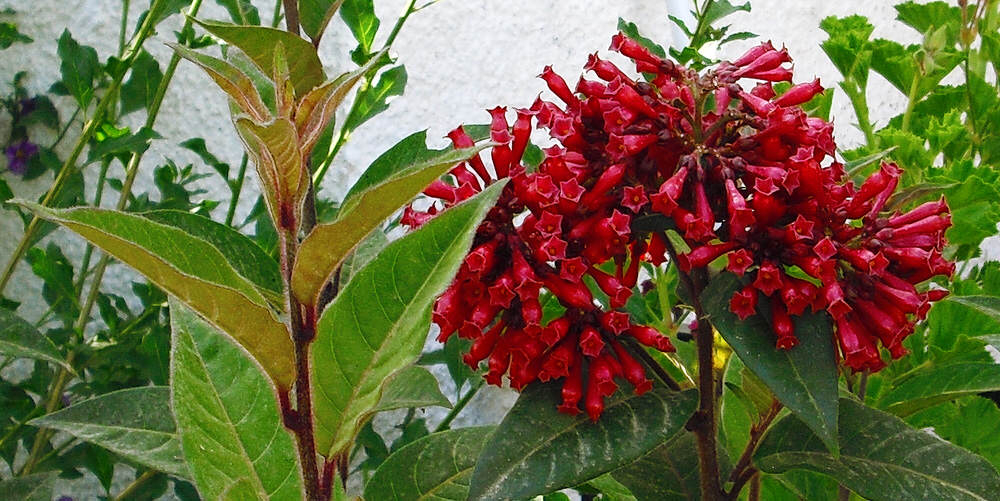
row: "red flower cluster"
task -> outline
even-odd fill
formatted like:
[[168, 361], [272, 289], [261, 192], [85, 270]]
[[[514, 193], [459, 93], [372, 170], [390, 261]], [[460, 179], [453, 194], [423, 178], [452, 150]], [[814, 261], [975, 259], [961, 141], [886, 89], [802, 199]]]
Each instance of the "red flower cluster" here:
[[[604, 398], [616, 391], [615, 377], [624, 377], [640, 394], [652, 386], [622, 337], [665, 352], [674, 350], [669, 340], [648, 326], [634, 324], [623, 308], [636, 284], [641, 261], [663, 264], [669, 245], [663, 232], [646, 233], [632, 230], [635, 219], [653, 215], [666, 218], [692, 250], [677, 256], [677, 266], [685, 272], [727, 255], [729, 271], [748, 277], [748, 285], [731, 298], [730, 309], [743, 318], [755, 313], [759, 294], [772, 297], [771, 317], [777, 348], [788, 349], [797, 343], [791, 316], [825, 308], [834, 318], [845, 364], [857, 370], [882, 367], [876, 341], [897, 357], [905, 351], [899, 344], [941, 292], [918, 293], [914, 284], [953, 269], [940, 253], [949, 219], [944, 203], [928, 203], [906, 214], [880, 215], [899, 180], [900, 169], [887, 163], [857, 189], [833, 157], [835, 149], [830, 123], [806, 115], [799, 106], [823, 90], [817, 81], [796, 85], [777, 97], [771, 82], [791, 80], [787, 52], [762, 43], [734, 62], [726, 62], [701, 75], [652, 54], [640, 44], [620, 34], [614, 37], [610, 48], [630, 58], [646, 80], [634, 79], [610, 62], [591, 55], [585, 67], [600, 80], [579, 79], [574, 90], [547, 66], [541, 76], [563, 105], [537, 99], [530, 109], [518, 109], [512, 126], [503, 107], [492, 110], [491, 140], [500, 144], [490, 149], [488, 162], [478, 155], [452, 169], [450, 182], [437, 181], [424, 191], [447, 207], [470, 197], [497, 179], [508, 177], [512, 180], [477, 231], [473, 247], [452, 286], [437, 300], [433, 317], [443, 342], [455, 333], [474, 342], [464, 361], [474, 367], [487, 360], [487, 382], [499, 385], [505, 374], [517, 390], [535, 380], [564, 379], [562, 412], [577, 413], [580, 400], [593, 420], [603, 412]], [[534, 128], [546, 129], [558, 145], [544, 150], [544, 161], [532, 172], [522, 161]], [[415, 228], [441, 210], [433, 205], [424, 211], [407, 207], [401, 222]], [[559, 317], [543, 323], [542, 291], [547, 291], [565, 310]], [[456, 147], [472, 146], [474, 140], [460, 127], [448, 135]], [[744, 78], [760, 81], [749, 93], [737, 83]], [[598, 290], [607, 296], [605, 309], [593, 296]]]

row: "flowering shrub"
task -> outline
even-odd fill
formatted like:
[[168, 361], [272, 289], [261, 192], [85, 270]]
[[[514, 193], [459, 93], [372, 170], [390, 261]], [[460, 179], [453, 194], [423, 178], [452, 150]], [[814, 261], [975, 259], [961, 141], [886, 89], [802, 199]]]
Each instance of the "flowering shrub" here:
[[[371, 0], [283, 0], [267, 28], [250, 1], [219, 0], [234, 24], [195, 19], [202, 0], [192, 0], [165, 72], [142, 47], [161, 21], [179, 10], [173, 1], [152, 0], [131, 40], [126, 40], [129, 2], [124, 2], [119, 50], [107, 63], [65, 31], [58, 41], [61, 79], [49, 90], [66, 101], [28, 94], [20, 72], [2, 105], [10, 118], [6, 170], [26, 180], [53, 172], [52, 185], [38, 203], [15, 199], [7, 182], [0, 183], [5, 209], [19, 212], [25, 229], [0, 279], [4, 293], [23, 257], [41, 281], [48, 312], [29, 322], [15, 299], [0, 298], [0, 428], [0, 492], [18, 498], [56, 498], [58, 473], [93, 472], [108, 498], [159, 498], [170, 483], [180, 499], [344, 499], [362, 487], [364, 499], [527, 499], [571, 488], [587, 499], [834, 499], [992, 499], [1000, 489], [999, 265], [980, 254], [1000, 219], [1000, 99], [997, 94], [1000, 5], [994, 0], [898, 4], [899, 20], [925, 35], [919, 46], [871, 38], [873, 27], [861, 16], [825, 19], [823, 49], [843, 77], [836, 87], [850, 101], [865, 143], [851, 150], [835, 143], [830, 110], [834, 88], [794, 79], [789, 52], [760, 42], [732, 61], [713, 61], [701, 49], [752, 37], [721, 22], [750, 5], [714, 0], [695, 1], [695, 27], [670, 17], [688, 37], [688, 46], [666, 49], [641, 36], [638, 27], [621, 19], [608, 56], [592, 54], [575, 82], [545, 67], [540, 76], [550, 91], [526, 108], [493, 108], [489, 125], [463, 125], [446, 134], [451, 146], [431, 150], [424, 131], [411, 135], [373, 161], [340, 201], [323, 197], [322, 182], [345, 142], [406, 86], [406, 70], [388, 50], [409, 16], [431, 5], [411, 2], [377, 51], [378, 18]], [[245, 152], [238, 171], [215, 157], [201, 137], [180, 143], [223, 179], [231, 194], [224, 218], [212, 216], [219, 203], [193, 188], [203, 166], [160, 165], [153, 174], [160, 197], [132, 193], [138, 172], [174, 70], [183, 59], [205, 71], [224, 93]], [[455, 428], [455, 418], [475, 402], [483, 381], [521, 393], [498, 424]], [[358, 68], [330, 79], [316, 49], [336, 13], [359, 44], [349, 55]], [[877, 130], [868, 116], [868, 76], [873, 70], [907, 97], [905, 112]], [[133, 285], [141, 311], [101, 285], [112, 258], [145, 276]], [[62, 225], [90, 242], [79, 264], [55, 242], [36, 248], [52, 224]], [[234, 216], [251, 165], [261, 188], [254, 209], [241, 225]], [[82, 165], [99, 162], [94, 202], [84, 200]], [[7, 22], [0, 24], [0, 48], [33, 41]], [[143, 110], [144, 126], [133, 132], [121, 117]], [[105, 186], [120, 193], [115, 209], [102, 209]], [[115, 484], [115, 464], [136, 474], [128, 485]], [[65, 125], [54, 102], [78, 108]], [[65, 137], [76, 142], [64, 160], [55, 148]], [[5, 369], [15, 359], [35, 360], [26, 378], [18, 364]], [[421, 353], [433, 323], [439, 345]], [[79, 113], [86, 117], [78, 137], [71, 125]], [[441, 391], [442, 379], [451, 379], [452, 399]], [[960, 86], [940, 84], [952, 72]], [[107, 253], [92, 266], [95, 246]]]

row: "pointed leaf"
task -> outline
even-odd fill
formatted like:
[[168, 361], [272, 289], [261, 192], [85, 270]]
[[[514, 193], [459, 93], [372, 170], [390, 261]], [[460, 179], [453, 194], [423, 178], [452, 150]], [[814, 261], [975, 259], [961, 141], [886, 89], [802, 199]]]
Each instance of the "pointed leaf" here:
[[183, 305], [172, 299], [170, 305], [172, 336], [171, 375], [172, 403], [184, 452], [201, 496], [206, 499], [217, 499], [241, 480], [250, 484], [239, 488], [240, 499], [302, 500], [301, 473], [292, 439], [282, 424], [273, 388], [255, 364], [246, 357], [243, 352]]
[[233, 99], [242, 111], [258, 121], [266, 121], [269, 115], [269, 111], [253, 82], [243, 71], [226, 61], [197, 52], [178, 44], [168, 43], [168, 45], [182, 57], [198, 65], [214, 80], [217, 85]]
[[934, 367], [920, 371], [889, 391], [886, 395], [879, 400], [879, 406], [898, 416], [905, 416], [936, 404], [966, 395], [985, 392], [1000, 391], [1000, 365], [993, 363], [961, 363]]
[[154, 57], [147, 52], [144, 49], [132, 64], [130, 78], [121, 85], [121, 105], [120, 114], [124, 115], [140, 109], [148, 109], [154, 99], [163, 76], [158, 63]]
[[239, 275], [224, 254], [210, 243], [194, 236], [180, 228], [164, 225], [138, 215], [109, 210], [84, 208], [59, 210], [21, 202], [41, 217], [67, 227], [116, 258], [133, 267], [157, 285], [180, 299], [232, 337], [258, 361], [279, 387], [289, 389], [294, 378], [293, 347], [285, 325], [277, 320], [260, 292], [251, 281]]
[[49, 471], [47, 472], [13, 478], [0, 482], [0, 491], [6, 499], [22, 501], [51, 501], [53, 497], [53, 488], [58, 476], [58, 471]]
[[384, 232], [380, 230], [375, 230], [359, 244], [346, 260], [342, 263], [339, 279], [341, 284], [347, 284], [354, 275], [381, 252], [390, 242], [388, 238]]
[[453, 406], [440, 390], [437, 380], [428, 370], [416, 365], [411, 365], [396, 372], [386, 383], [381, 397], [373, 412], [378, 412], [403, 408], [436, 406], [448, 408]]
[[494, 426], [485, 426], [450, 430], [426, 436], [405, 446], [389, 456], [375, 472], [367, 483], [364, 494], [366, 499], [403, 501], [433, 499], [464, 501], [468, 494], [468, 481], [480, 452], [493, 430]]
[[344, 0], [298, 0], [298, 4], [300, 17], [300, 23], [304, 31], [312, 40], [319, 40], [333, 16], [344, 2]]
[[[376, 83], [359, 94], [343, 126], [347, 130], [354, 130], [369, 119], [388, 108], [388, 100], [392, 97], [402, 95], [408, 78], [405, 66], [397, 66], [383, 72]], [[372, 59], [377, 59], [374, 55]]]
[[303, 156], [307, 156], [344, 99], [361, 77], [371, 69], [378, 61], [378, 56], [360, 68], [350, 73], [346, 73], [331, 81], [312, 90], [301, 99], [295, 112], [295, 123], [302, 146]]
[[306, 40], [289, 32], [273, 28], [257, 26], [240, 26], [216, 22], [196, 21], [206, 30], [243, 51], [267, 75], [274, 75], [274, 48], [280, 43], [284, 48], [288, 61], [290, 77], [297, 95], [303, 95], [326, 80], [323, 70], [322, 64], [314, 47]]
[[615, 471], [611, 475], [630, 490], [638, 501], [647, 501], [696, 500], [700, 498], [700, 489], [699, 464], [696, 441], [694, 433], [679, 433], [647, 455], [635, 462]]
[[754, 456], [754, 463], [765, 473], [780, 473], [793, 469], [804, 469], [832, 476], [857, 494], [872, 500], [924, 499], [929, 500], [992, 500], [1000, 490], [1000, 474], [984, 459], [926, 432], [910, 428], [897, 417], [865, 406], [852, 399], [840, 399], [840, 458], [830, 455], [817, 437], [797, 417], [790, 415], [775, 423], [762, 441]]
[[36, 426], [60, 430], [80, 439], [103, 447], [124, 457], [148, 467], [184, 478], [190, 478], [190, 473], [184, 459], [170, 406], [170, 391], [168, 387], [148, 386], [121, 390], [99, 396], [33, 420], [29, 424]]
[[[366, 186], [353, 194], [349, 194], [333, 223], [318, 225], [302, 243], [294, 267], [292, 279], [292, 291], [302, 304], [314, 304], [321, 289], [352, 250], [376, 227], [435, 180], [459, 163], [489, 145], [453, 150], [434, 151], [432, 155], [424, 143], [411, 151], [410, 162], [379, 163], [392, 152], [397, 151], [395, 147], [374, 162], [358, 183], [366, 182]], [[413, 145], [412, 136], [403, 141]], [[377, 171], [377, 175], [366, 177], [370, 171]]]
[[86, 109], [94, 97], [94, 89], [93, 82], [100, 70], [100, 65], [97, 52], [93, 47], [80, 45], [72, 36], [68, 30], [64, 30], [58, 41], [57, 53], [61, 61], [60, 70], [62, 79], [60, 83], [69, 95], [73, 96], [82, 109]]
[[388, 377], [417, 359], [428, 332], [433, 301], [452, 280], [471, 244], [475, 230], [486, 213], [494, 204], [505, 184], [500, 181], [478, 195], [444, 212], [416, 231], [392, 243], [355, 276], [323, 313], [317, 328], [317, 336], [311, 347], [314, 413], [316, 418], [316, 443], [318, 451], [328, 456], [347, 450], [366, 419], [375, 409], [382, 396]]
[[216, 3], [220, 4], [226, 9], [234, 23], [240, 25], [261, 25], [258, 9], [252, 4], [251, 0], [216, 0]]
[[811, 427], [835, 454], [837, 449], [837, 370], [830, 319], [823, 313], [795, 317], [795, 332], [800, 344], [786, 351], [775, 348], [775, 335], [764, 318], [769, 318], [767, 301], [762, 299], [758, 314], [742, 321], [729, 310], [730, 297], [742, 286], [733, 274], [725, 273], [714, 278], [702, 295], [701, 301], [710, 317], [711, 322], [748, 368], [765, 383], [782, 403]]
[[[267, 124], [259, 124], [248, 118], [238, 118], [234, 123], [256, 167], [264, 193], [268, 201], [272, 216], [277, 225], [282, 226], [291, 223], [284, 218], [300, 212], [300, 205], [309, 187], [309, 172], [304, 164], [298, 138], [294, 124], [288, 118], [279, 118]], [[280, 207], [279, 203], [292, 204], [292, 207]]]
[[13, 312], [4, 308], [0, 308], [0, 354], [15, 357], [42, 360], [54, 363], [72, 371], [72, 367], [67, 364], [55, 345], [48, 337], [42, 334], [32, 325]]
[[469, 499], [522, 499], [577, 485], [634, 462], [679, 432], [695, 410], [697, 399], [697, 391], [674, 392], [659, 385], [640, 396], [619, 391], [608, 400], [604, 412], [596, 423], [584, 415], [572, 416], [557, 412], [556, 407], [561, 401], [561, 383], [530, 385], [507, 414], [483, 449], [471, 479]]

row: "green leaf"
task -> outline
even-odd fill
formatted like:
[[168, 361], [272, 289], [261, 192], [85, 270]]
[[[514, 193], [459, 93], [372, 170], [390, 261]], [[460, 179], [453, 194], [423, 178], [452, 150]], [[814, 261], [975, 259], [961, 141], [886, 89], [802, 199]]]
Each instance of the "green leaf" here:
[[179, 143], [180, 146], [191, 151], [200, 157], [203, 161], [220, 175], [227, 183], [231, 183], [229, 177], [230, 165], [222, 161], [209, 151], [206, 143], [204, 139], [200, 137], [195, 137]]
[[381, 252], [390, 242], [384, 232], [380, 230], [375, 230], [367, 237], [362, 241], [342, 264], [339, 279], [341, 284], [347, 284], [354, 275]]
[[602, 500], [613, 501], [635, 501], [637, 499], [629, 489], [618, 481], [610, 474], [605, 474], [588, 482], [587, 486], [598, 491], [603, 496]]
[[57, 53], [61, 61], [61, 83], [70, 96], [74, 97], [81, 108], [86, 109], [93, 99], [94, 95], [93, 83], [100, 71], [100, 65], [96, 50], [88, 46], [83, 46], [75, 41], [68, 30], [64, 30], [58, 41]]
[[751, 10], [750, 2], [735, 5], [726, 0], [717, 0], [707, 3], [708, 7], [705, 11], [701, 23], [707, 26], [711, 26], [717, 21], [734, 13], [742, 11], [747, 12]]
[[51, 501], [54, 496], [53, 489], [58, 476], [59, 471], [49, 471], [47, 472], [13, 478], [0, 482], [0, 493], [3, 493], [6, 499], [22, 501]]
[[229, 14], [233, 22], [238, 25], [261, 25], [258, 9], [252, 4], [251, 0], [216, 0], [216, 3], [223, 6]]
[[[642, 36], [639, 32], [638, 28], [635, 23], [619, 18], [617, 29], [650, 51], [654, 54], [664, 58], [667, 56], [666, 52], [663, 47], [649, 39]], [[682, 29], [686, 29], [681, 21], [679, 25]]]
[[572, 416], [557, 412], [556, 407], [561, 401], [561, 383], [530, 384], [507, 414], [484, 449], [471, 479], [469, 499], [522, 499], [577, 485], [629, 464], [643, 456], [679, 432], [696, 408], [697, 391], [676, 392], [657, 386], [640, 396], [619, 391], [609, 399], [599, 421], [593, 422], [585, 415]]
[[157, 133], [148, 127], [144, 127], [134, 134], [130, 134], [104, 139], [89, 149], [86, 163], [91, 163], [107, 156], [127, 155], [133, 153], [143, 153], [148, 149], [152, 140], [163, 138]]
[[290, 78], [295, 90], [296, 95], [303, 95], [326, 80], [322, 64], [314, 47], [307, 40], [286, 31], [273, 28], [256, 26], [239, 26], [215, 22], [197, 21], [201, 26], [211, 33], [243, 51], [266, 75], [274, 75], [274, 48], [280, 44], [284, 49], [287, 58]]
[[976, 396], [969, 396], [929, 408], [914, 414], [906, 419], [910, 425], [919, 428], [932, 427], [937, 435], [946, 440], [980, 455], [989, 461], [996, 468], [1000, 468], [1000, 409], [994, 401]]
[[1000, 390], [1000, 365], [993, 363], [961, 363], [934, 367], [920, 371], [892, 389], [879, 400], [879, 406], [898, 416], [905, 416], [924, 408], [969, 394]]
[[132, 65], [129, 79], [121, 85], [121, 103], [120, 114], [124, 115], [142, 109], [148, 109], [154, 99], [163, 76], [158, 63], [154, 57], [144, 50], [137, 57]]
[[368, 234], [402, 206], [418, 194], [430, 183], [444, 174], [458, 163], [470, 157], [490, 145], [486, 144], [471, 148], [436, 151], [428, 150], [422, 140], [413, 141], [411, 136], [376, 160], [357, 183], [363, 187], [349, 192], [335, 222], [316, 226], [302, 243], [294, 267], [292, 277], [292, 291], [302, 304], [315, 304], [320, 290], [348, 255]]
[[300, 23], [305, 33], [313, 40], [319, 40], [333, 16], [344, 2], [344, 0], [298, 0], [298, 5], [300, 17]]
[[451, 403], [441, 392], [437, 380], [428, 370], [416, 365], [412, 365], [399, 370], [386, 381], [381, 397], [377, 405], [373, 408], [373, 412], [379, 412], [396, 409], [437, 406], [448, 408], [452, 407]]
[[67, 364], [55, 345], [48, 337], [42, 334], [32, 325], [13, 312], [4, 308], [0, 308], [0, 353], [12, 357], [37, 359], [54, 363], [72, 371], [72, 367]]
[[823, 313], [795, 317], [795, 333], [800, 343], [789, 351], [775, 348], [775, 336], [764, 318], [770, 318], [767, 300], [762, 298], [758, 309], [760, 313], [742, 321], [728, 309], [730, 298], [742, 285], [733, 274], [725, 273], [714, 278], [702, 295], [701, 301], [713, 324], [747, 367], [763, 381], [786, 407], [806, 422], [835, 454], [837, 450], [837, 369], [830, 319]]
[[262, 294], [251, 281], [239, 275], [224, 254], [210, 243], [192, 235], [183, 229], [162, 224], [138, 215], [108, 210], [85, 208], [59, 210], [21, 202], [41, 217], [67, 227], [116, 258], [133, 267], [157, 285], [189, 305], [247, 349], [281, 389], [289, 389], [294, 379], [293, 346], [285, 325], [276, 318]]
[[357, 82], [377, 63], [378, 56], [361, 67], [351, 72], [344, 74], [329, 82], [310, 91], [299, 102], [295, 112], [295, 123], [300, 139], [303, 157], [308, 156], [322, 133], [333, 118], [337, 109], [347, 95]]
[[345, 130], [354, 130], [369, 119], [388, 108], [388, 101], [390, 97], [402, 95], [407, 81], [407, 73], [405, 67], [401, 65], [385, 71], [380, 75], [378, 81], [372, 86], [365, 89], [358, 95], [350, 113], [345, 120], [344, 125]]
[[948, 301], [958, 303], [973, 309], [979, 312], [990, 316], [995, 320], [1000, 321], [1000, 297], [980, 295], [981, 296], [952, 296], [947, 298]]
[[693, 433], [678, 433], [662, 445], [633, 463], [611, 473], [613, 477], [627, 487], [638, 501], [696, 500], [700, 498], [700, 486], [699, 463], [695, 437]]
[[191, 478], [185, 462], [170, 406], [170, 391], [169, 387], [147, 386], [120, 390], [105, 394], [33, 420], [28, 424], [62, 431], [80, 439], [103, 447], [131, 460], [151, 468], [184, 478]]
[[869, 39], [875, 27], [864, 16], [854, 15], [843, 18], [831, 17], [824, 18], [820, 24], [821, 29], [828, 33], [829, 38], [820, 45], [840, 73], [846, 78], [850, 78], [863, 88], [866, 84], [871, 60], [871, 52]]
[[962, 23], [962, 15], [959, 7], [949, 5], [943, 1], [937, 1], [921, 4], [911, 1], [895, 5], [898, 20], [915, 29], [922, 35], [941, 27], [947, 27], [947, 46], [951, 47], [957, 42]]
[[167, 44], [178, 54], [201, 67], [215, 82], [221, 89], [229, 95], [240, 109], [254, 119], [261, 122], [266, 121], [270, 114], [268, 107], [264, 102], [258, 88], [246, 73], [234, 65], [226, 61], [193, 51], [181, 45], [169, 43]]
[[493, 205], [506, 183], [498, 182], [478, 195], [442, 213], [419, 229], [392, 243], [357, 274], [323, 313], [318, 323], [316, 340], [311, 345], [314, 414], [316, 418], [316, 444], [319, 451], [328, 457], [349, 448], [358, 431], [377, 406], [385, 388], [388, 377], [417, 359], [428, 333], [431, 309], [434, 299], [452, 280], [471, 244], [474, 232], [487, 212]]
[[763, 439], [754, 456], [754, 463], [765, 473], [779, 473], [799, 468], [830, 475], [859, 495], [874, 500], [924, 499], [931, 500], [992, 500], [1000, 490], [1000, 474], [985, 460], [928, 433], [910, 428], [899, 418], [865, 406], [851, 399], [840, 399], [840, 458], [830, 456], [820, 441], [807, 426], [794, 416], [788, 416], [775, 423]]
[[403, 447], [388, 457], [367, 482], [364, 493], [365, 499], [378, 500], [415, 500], [434, 499], [464, 501], [468, 495], [468, 481], [478, 457], [494, 427], [487, 426], [450, 430], [426, 436]]
[[[235, 126], [258, 173], [260, 186], [268, 205], [272, 219], [278, 227], [284, 227], [295, 222], [294, 218], [301, 213], [301, 204], [305, 197], [310, 185], [310, 173], [305, 164], [295, 126], [290, 119], [282, 117], [265, 124], [261, 124], [245, 116], [235, 119]], [[294, 219], [286, 220], [290, 215]]]
[[352, 52], [352, 60], [359, 64], [366, 62], [371, 55], [375, 36], [379, 28], [380, 22], [374, 11], [373, 0], [346, 0], [339, 9], [341, 17], [358, 42], [358, 48]]
[[292, 438], [283, 426], [273, 388], [255, 364], [218, 332], [177, 301], [171, 300], [170, 308], [172, 333], [171, 379], [172, 403], [185, 456], [202, 497], [206, 499], [218, 499], [239, 480], [250, 484], [242, 488], [240, 499], [301, 500], [303, 495], [300, 469]]
[[32, 38], [19, 32], [16, 24], [8, 22], [0, 23], [0, 49], [4, 49], [8, 48], [15, 43], [24, 43], [26, 44], [34, 42]]

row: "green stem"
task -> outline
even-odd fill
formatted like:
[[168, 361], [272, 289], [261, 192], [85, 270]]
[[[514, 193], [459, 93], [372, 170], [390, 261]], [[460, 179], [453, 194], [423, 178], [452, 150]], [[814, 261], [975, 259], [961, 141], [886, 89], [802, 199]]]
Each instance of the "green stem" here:
[[483, 386], [482, 379], [478, 379], [471, 387], [456, 403], [438, 426], [434, 430], [435, 433], [443, 431], [448, 429], [453, 421], [461, 412]]
[[846, 81], [841, 83], [840, 87], [849, 98], [858, 121], [858, 127], [864, 135], [866, 144], [870, 145], [874, 145], [875, 139], [873, 126], [870, 121], [868, 110], [868, 106], [864, 91], [857, 88], [857, 84], [852, 81], [850, 83]]
[[153, 470], [148, 470], [133, 481], [114, 498], [114, 501], [123, 501], [136, 494], [141, 487], [156, 476], [160, 472]]
[[[36, 435], [28, 458], [24, 464], [18, 475], [19, 476], [30, 474], [34, 467], [42, 461], [42, 450], [51, 437], [52, 433], [51, 429], [42, 429]], [[57, 409], [61, 401], [62, 393], [71, 376], [70, 372], [63, 367], [58, 374], [50, 391], [45, 406], [45, 414], [50, 413]], [[71, 366], [75, 357], [75, 351], [70, 351], [66, 358], [66, 363]]]
[[[40, 204], [47, 207], [54, 202], [76, 167], [76, 163], [83, 150], [103, 120], [105, 115], [115, 101], [124, 76], [135, 61], [144, 42], [153, 32], [155, 21], [152, 17], [147, 17], [129, 47], [127, 55], [123, 57], [125, 70], [120, 71], [115, 75], [109, 88], [98, 103], [93, 116], [86, 124], [84, 130], [70, 154], [59, 170], [49, 190]], [[33, 216], [26, 228], [24, 233], [0, 276], [0, 296], [5, 291], [19, 262], [32, 244], [41, 222], [39, 216]], [[154, 0], [151, 11], [158, 9], [166, 0]]]
[[278, 28], [281, 20], [282, 6], [283, 5], [282, 0], [275, 0], [275, 5], [271, 25], [272, 28]]
[[248, 161], [248, 156], [245, 152], [242, 157], [240, 166], [235, 184], [231, 189], [232, 197], [227, 212], [225, 223], [227, 226], [231, 226], [235, 215], [235, 211], [243, 188]]
[[122, 12], [119, 33], [119, 49], [118, 54], [120, 58], [123, 55], [126, 47], [126, 37], [128, 20], [128, 16], [130, 5], [130, 0], [122, 0]]
[[[85, 249], [80, 268], [80, 275], [75, 285], [74, 283], [74, 289], [78, 296], [81, 292], [87, 275], [94, 248], [92, 244], [88, 244]], [[103, 195], [103, 191], [106, 183], [106, 178], [110, 163], [110, 159], [106, 158], [102, 162], [96, 187], [94, 201], [92, 205], [95, 207], [100, 207]]]
[[73, 123], [82, 110], [78, 105], [73, 114], [60, 131], [56, 139], [48, 149], [55, 149], [65, 136]]
[[911, 83], [910, 90], [909, 90], [907, 106], [902, 118], [901, 129], [902, 132], [908, 132], [910, 127], [910, 123], [913, 110], [917, 102], [917, 94], [919, 90], [919, 85], [920, 79], [919, 75], [915, 74]]

